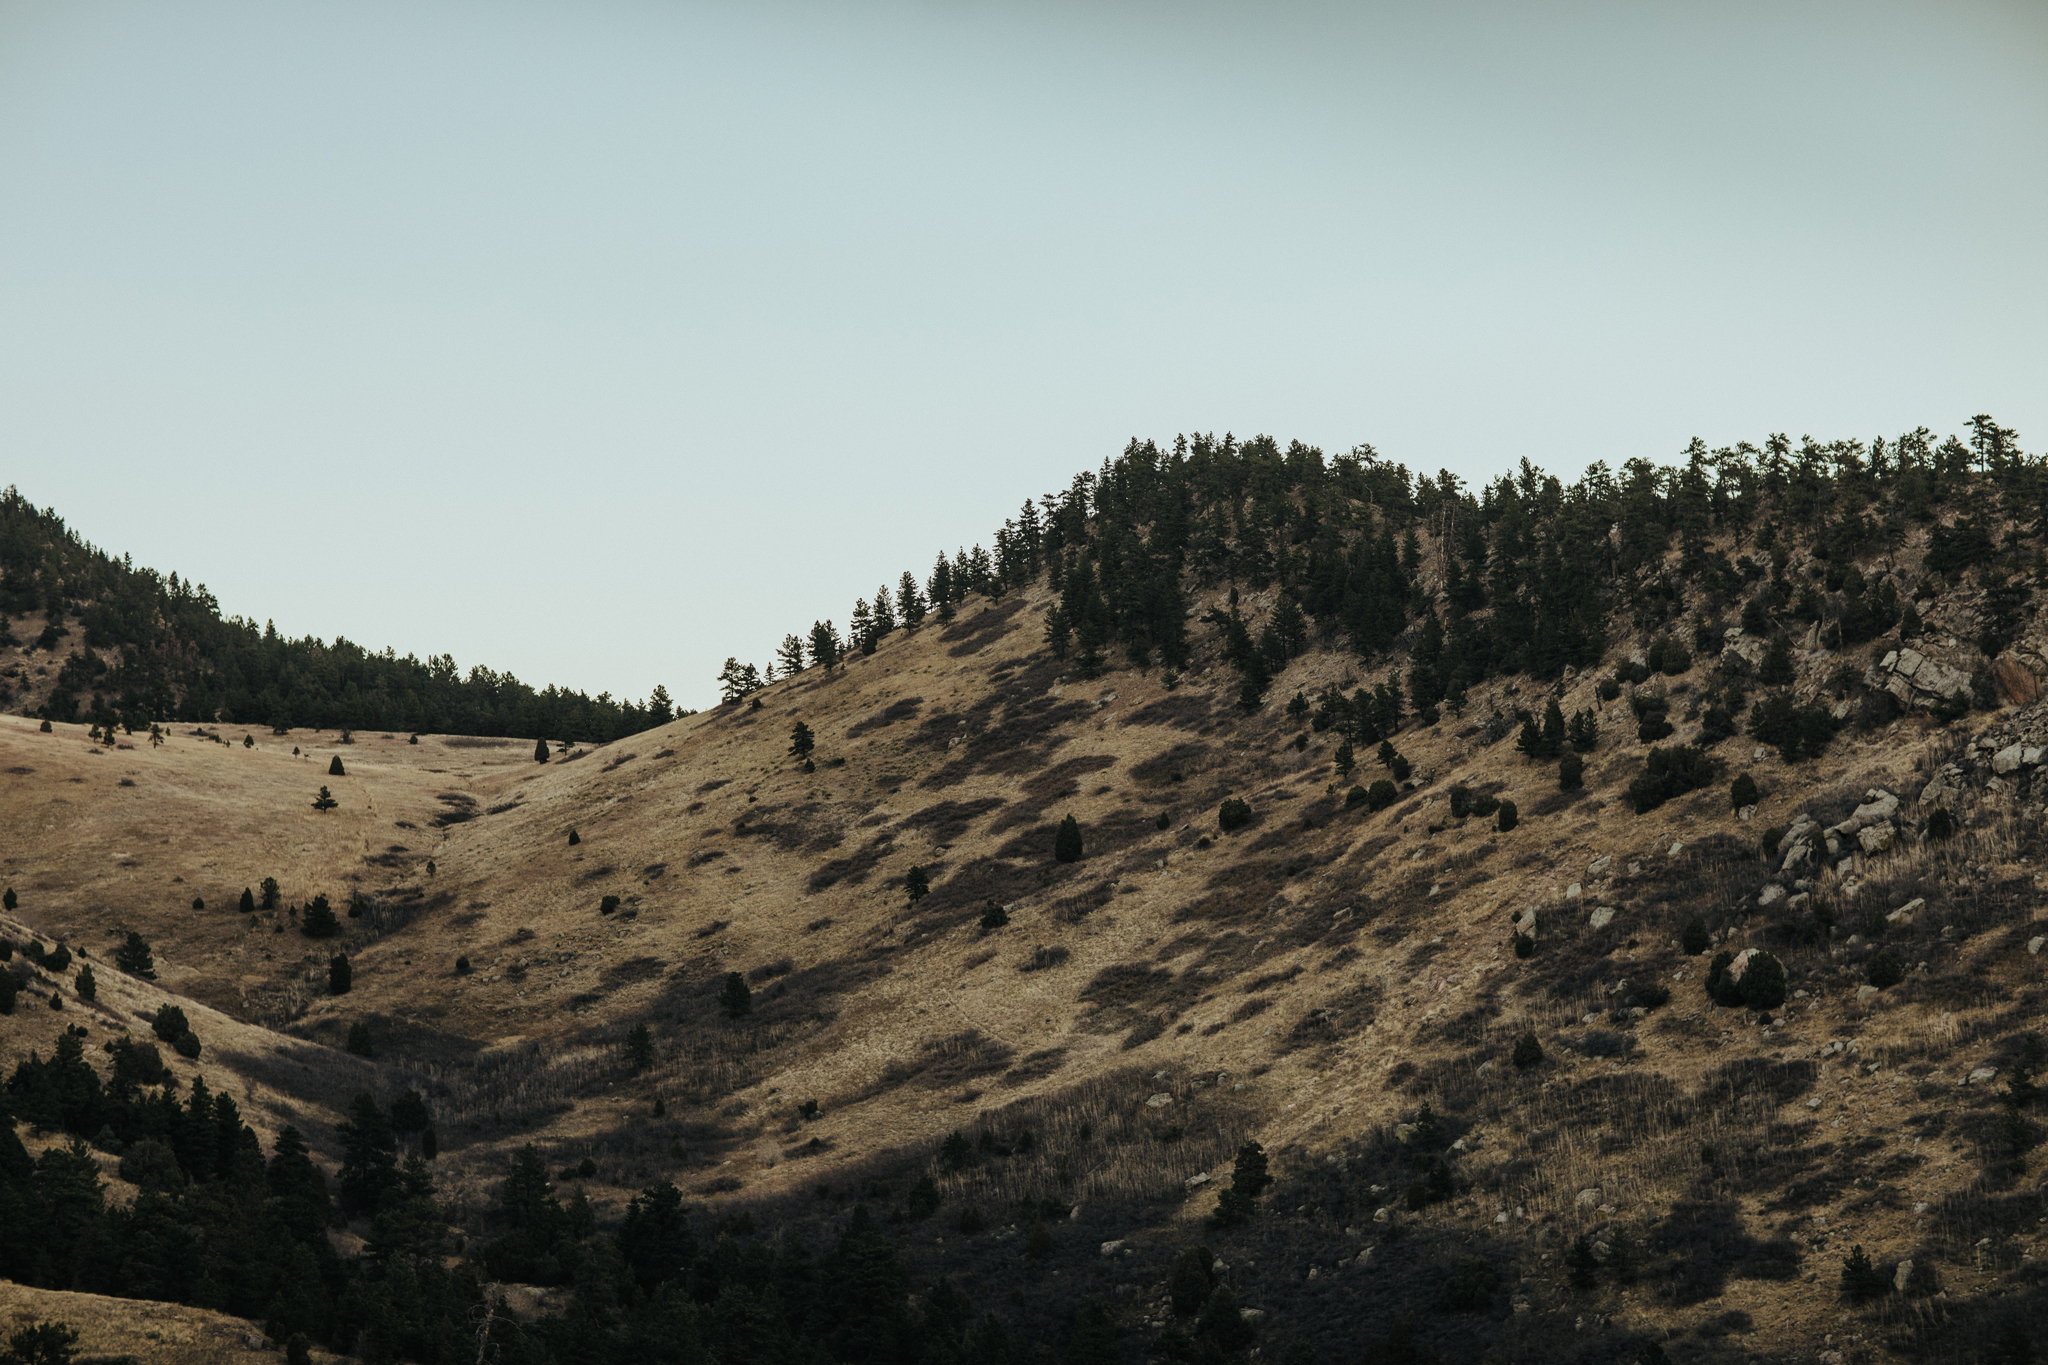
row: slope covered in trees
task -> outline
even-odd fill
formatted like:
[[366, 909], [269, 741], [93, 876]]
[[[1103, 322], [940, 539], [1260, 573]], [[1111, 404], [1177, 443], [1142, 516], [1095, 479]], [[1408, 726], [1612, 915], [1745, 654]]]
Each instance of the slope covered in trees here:
[[[95, 722], [173, 720], [274, 726], [569, 738], [602, 742], [667, 722], [676, 711], [659, 685], [645, 705], [548, 686], [540, 691], [510, 675], [475, 665], [464, 675], [448, 655], [419, 658], [372, 651], [345, 639], [289, 638], [243, 617], [222, 617], [218, 602], [202, 585], [138, 566], [89, 545], [51, 509], [35, 507], [11, 486], [0, 497], [0, 647], [16, 645], [62, 662], [48, 691], [33, 689], [25, 673], [0, 678], [0, 705], [17, 706], [39, 692], [34, 710], [51, 719]], [[39, 622], [16, 633], [22, 617]]]

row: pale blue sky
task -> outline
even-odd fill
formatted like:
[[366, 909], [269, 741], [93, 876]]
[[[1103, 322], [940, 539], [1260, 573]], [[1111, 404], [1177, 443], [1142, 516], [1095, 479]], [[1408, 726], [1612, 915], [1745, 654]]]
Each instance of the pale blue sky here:
[[637, 698], [657, 682], [700, 706], [725, 655], [765, 662], [777, 639], [966, 541], [1138, 436], [1261, 431], [1487, 478], [1523, 455], [1561, 471], [1783, 431], [1867, 437], [1990, 411], [2039, 451], [2048, 438], [2048, 8], [2035, 4], [795, 4], [100, 4], [0, 2], [0, 479], [61, 510], [94, 543], [206, 581], [231, 613]]

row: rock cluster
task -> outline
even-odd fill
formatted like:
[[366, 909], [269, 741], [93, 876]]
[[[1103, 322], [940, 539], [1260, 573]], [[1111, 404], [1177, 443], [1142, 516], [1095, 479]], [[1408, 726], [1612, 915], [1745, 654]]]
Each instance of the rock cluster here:
[[1785, 851], [1780, 870], [1789, 872], [1813, 860], [1822, 852], [1831, 861], [1856, 852], [1872, 855], [1890, 851], [1898, 836], [1894, 822], [1901, 800], [1894, 794], [1882, 788], [1867, 789], [1863, 802], [1844, 821], [1824, 828], [1802, 812], [1779, 845]]
[[1971, 676], [1954, 666], [1928, 658], [1916, 650], [1907, 648], [1888, 652], [1881, 661], [1866, 672], [1865, 683], [1873, 689], [1889, 691], [1906, 705], [1967, 705], [1972, 699]]

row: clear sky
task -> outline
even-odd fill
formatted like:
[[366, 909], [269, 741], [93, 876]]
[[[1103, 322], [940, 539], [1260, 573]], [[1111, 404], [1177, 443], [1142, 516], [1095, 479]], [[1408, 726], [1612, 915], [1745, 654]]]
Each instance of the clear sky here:
[[1138, 436], [1257, 431], [1486, 479], [1524, 455], [1559, 472], [1769, 434], [1870, 437], [1990, 412], [2039, 452], [2048, 439], [2048, 7], [2037, 3], [1672, 4], [894, 3], [16, 3], [0, 0], [0, 475], [104, 547], [206, 582], [230, 613], [573, 686], [705, 705], [727, 654], [766, 663], [776, 641], [964, 543]]

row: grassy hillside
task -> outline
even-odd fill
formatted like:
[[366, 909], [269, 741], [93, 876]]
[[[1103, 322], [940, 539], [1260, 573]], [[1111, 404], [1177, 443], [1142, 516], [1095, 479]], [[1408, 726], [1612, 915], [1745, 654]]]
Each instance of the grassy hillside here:
[[[2035, 643], [2030, 464], [1973, 471], [1965, 460], [1918, 493], [1912, 470], [1860, 475], [1831, 465], [1813, 518], [1764, 485], [1746, 519], [1724, 509], [1623, 567], [1634, 524], [1579, 546], [1593, 587], [1556, 613], [1580, 660], [1509, 669], [1500, 616], [1527, 581], [1493, 569], [1508, 497], [1395, 511], [1385, 484], [1341, 514], [1310, 474], [1281, 490], [1397, 600], [1403, 624], [1376, 650], [1312, 610], [1292, 647], [1289, 602], [1313, 558], [1288, 531], [1265, 583], [1220, 561], [1179, 571], [1181, 642], [1152, 616], [1077, 628], [1133, 576], [1101, 520], [1040, 555], [1038, 575], [937, 597], [953, 618], [856, 637], [838, 667], [812, 666], [721, 708], [571, 756], [439, 736], [190, 734], [108, 750], [72, 726], [0, 721], [0, 806], [15, 939], [89, 951], [105, 1007], [48, 1011], [38, 970], [6, 1026], [13, 1056], [82, 1023], [90, 1061], [122, 1027], [146, 1039], [159, 990], [190, 1000], [203, 1055], [169, 1064], [235, 1096], [267, 1152], [289, 1122], [338, 1179], [351, 1097], [424, 1094], [439, 1143], [431, 1183], [452, 1231], [405, 1272], [449, 1298], [405, 1299], [368, 1213], [328, 1234], [345, 1277], [319, 1332], [330, 1345], [454, 1359], [434, 1313], [462, 1315], [511, 1280], [509, 1358], [628, 1358], [637, 1332], [683, 1332], [729, 1359], [786, 1357], [797, 1339], [835, 1359], [1159, 1358], [1406, 1359], [1985, 1359], [2042, 1331], [2034, 1180], [2043, 930], [2036, 929], [2042, 652]], [[658, 1181], [684, 1196], [695, 1250], [665, 1263], [636, 1253]], [[150, 939], [160, 982], [122, 982], [107, 960], [131, 929]], [[1248, 1201], [1221, 1198], [1253, 1140], [1277, 1183]], [[529, 1142], [557, 1188], [537, 1198], [506, 1176]], [[315, 893], [343, 912], [334, 939], [300, 932]], [[1539, 562], [1571, 502], [1566, 495], [1525, 545]], [[1550, 702], [1593, 742], [1545, 741]], [[281, 883], [277, 909], [234, 908], [267, 875]], [[1844, 550], [1849, 518], [1897, 532]], [[1072, 816], [1082, 856], [1056, 860], [1056, 828]], [[850, 1337], [837, 1294], [879, 1315]], [[722, 1010], [732, 974], [749, 984], [749, 1013]], [[348, 994], [326, 993], [334, 954], [353, 964]], [[816, 737], [808, 765], [789, 753], [798, 721]], [[363, 1025], [376, 1056], [343, 1050]]]

